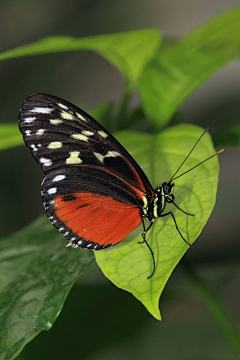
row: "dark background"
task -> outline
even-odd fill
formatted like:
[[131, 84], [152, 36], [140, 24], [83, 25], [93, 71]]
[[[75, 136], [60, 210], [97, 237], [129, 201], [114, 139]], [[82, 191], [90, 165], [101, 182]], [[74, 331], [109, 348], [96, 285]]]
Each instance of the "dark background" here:
[[[147, 358], [180, 359], [230, 359], [234, 358], [228, 345], [207, 309], [190, 289], [180, 267], [176, 269], [166, 288], [161, 304], [161, 308], [164, 322], [160, 323], [150, 317], [144, 308], [131, 295], [113, 287], [95, 266], [89, 273], [85, 274], [71, 292], [63, 311], [51, 332], [42, 334], [27, 347], [22, 356], [31, 358], [64, 359], [70, 354], [70, 358], [89, 359], [143, 359]], [[240, 4], [239, 0], [171, 0], [109, 1], [90, 0], [74, 1], [17, 0], [0, 2], [0, 50], [4, 51], [51, 35], [63, 35], [79, 37], [123, 31], [147, 27], [158, 27], [166, 37], [181, 37], [216, 14]], [[87, 111], [103, 102], [119, 101], [123, 88], [123, 82], [118, 72], [102, 58], [90, 52], [72, 52], [23, 58], [0, 62], [0, 123], [17, 123], [19, 109], [26, 97], [35, 92], [47, 92], [63, 98], [78, 105]], [[221, 165], [219, 188], [216, 206], [200, 237], [188, 252], [187, 258], [192, 261], [213, 290], [217, 292], [226, 311], [239, 331], [240, 274], [239, 267], [239, 213], [240, 193], [239, 148], [229, 148], [219, 159]], [[7, 235], [23, 227], [43, 212], [40, 194], [40, 185], [43, 175], [27, 149], [22, 147], [0, 152], [0, 236]], [[212, 133], [228, 125], [239, 122], [240, 114], [240, 67], [237, 59], [221, 69], [190, 96], [180, 109], [183, 121], [210, 127]], [[136, 94], [132, 106], [139, 102]]]

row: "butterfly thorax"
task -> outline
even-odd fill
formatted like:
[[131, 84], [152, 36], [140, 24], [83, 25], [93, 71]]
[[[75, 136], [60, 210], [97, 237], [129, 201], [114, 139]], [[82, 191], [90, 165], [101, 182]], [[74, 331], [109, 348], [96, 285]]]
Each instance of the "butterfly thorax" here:
[[172, 203], [175, 199], [173, 194], [172, 193], [173, 188], [174, 184], [163, 182], [161, 186], [157, 187], [154, 191], [154, 195], [143, 208], [143, 216], [147, 219], [152, 222], [161, 215], [164, 210], [167, 203]]

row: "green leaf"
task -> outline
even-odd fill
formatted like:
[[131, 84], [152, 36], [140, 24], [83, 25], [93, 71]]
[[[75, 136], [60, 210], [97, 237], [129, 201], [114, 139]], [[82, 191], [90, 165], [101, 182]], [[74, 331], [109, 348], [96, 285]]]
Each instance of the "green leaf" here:
[[[146, 279], [152, 273], [152, 260], [151, 255], [146, 245], [137, 243], [141, 240], [142, 227], [138, 228], [119, 244], [103, 251], [95, 252], [96, 260], [105, 275], [117, 286], [132, 293], [136, 298], [140, 300], [150, 313], [157, 319], [161, 319], [159, 309], [159, 298], [167, 281], [173, 270], [189, 247], [181, 238], [176, 229], [172, 218], [169, 216], [155, 220], [153, 231], [149, 231], [147, 238], [150, 245], [154, 252], [157, 265], [155, 275], [150, 279]], [[153, 186], [161, 185], [163, 181], [168, 181], [177, 169], [202, 133], [204, 129], [191, 125], [180, 125], [168, 129], [156, 135], [120, 133], [118, 139], [131, 153], [144, 170]], [[171, 204], [167, 205], [166, 212], [173, 210], [179, 228], [185, 239], [191, 243], [199, 236], [210, 215], [215, 203], [219, 171], [218, 158], [214, 157], [189, 173], [174, 181], [175, 185], [174, 192], [176, 204], [182, 209], [195, 215], [194, 217], [185, 215]], [[179, 175], [194, 166], [215, 152], [208, 132], [201, 140], [194, 151], [180, 170]]]
[[140, 93], [146, 115], [150, 118], [158, 129], [162, 127], [168, 123], [176, 111], [189, 94], [191, 93], [217, 70], [225, 64], [240, 55], [240, 7], [233, 10], [222, 14], [201, 26], [178, 42], [165, 43], [158, 54], [155, 59], [148, 63], [143, 72], [140, 81]]
[[240, 124], [235, 124], [220, 131], [216, 133], [213, 137], [214, 145], [217, 146], [240, 146]]
[[114, 105], [113, 103], [107, 102], [109, 103], [104, 103], [90, 110], [89, 113], [95, 120], [96, 118], [99, 123], [110, 131], [111, 131], [111, 122], [113, 117]]
[[1, 350], [1, 359], [7, 360], [14, 359], [29, 341], [42, 331], [50, 329], [61, 311], [64, 302], [75, 280], [95, 263], [92, 251], [86, 251], [82, 249], [79, 251], [69, 248], [64, 248], [64, 237], [50, 224], [45, 215], [21, 231], [0, 241], [0, 328]]
[[129, 84], [133, 85], [140, 75], [147, 61], [152, 58], [159, 46], [161, 37], [160, 36], [159, 30], [151, 29], [141, 29], [138, 30], [114, 34], [104, 35], [82, 38], [77, 38], [62, 36], [46, 37], [36, 42], [18, 47], [0, 54], [0, 60], [8, 59], [26, 56], [77, 50], [92, 50], [104, 57], [106, 59], [119, 70], [125, 79]]
[[18, 127], [16, 124], [0, 124], [0, 150], [2, 150], [23, 144], [23, 140]]

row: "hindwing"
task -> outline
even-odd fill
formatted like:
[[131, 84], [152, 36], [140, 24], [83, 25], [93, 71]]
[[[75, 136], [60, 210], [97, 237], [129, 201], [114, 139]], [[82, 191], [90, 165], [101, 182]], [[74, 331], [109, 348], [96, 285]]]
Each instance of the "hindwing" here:
[[55, 170], [47, 175], [42, 184], [42, 197], [46, 212], [50, 220], [57, 229], [63, 234], [73, 247], [82, 247], [97, 250], [117, 244], [122, 240], [134, 229], [140, 224], [142, 220], [139, 200], [137, 200], [136, 193], [140, 199], [143, 195], [139, 190], [133, 187], [116, 176], [102, 169], [86, 167], [71, 167]]

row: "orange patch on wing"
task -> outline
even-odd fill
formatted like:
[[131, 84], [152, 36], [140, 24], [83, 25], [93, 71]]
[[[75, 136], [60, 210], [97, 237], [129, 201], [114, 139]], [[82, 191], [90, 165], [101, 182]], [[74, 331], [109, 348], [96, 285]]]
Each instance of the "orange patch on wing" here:
[[140, 211], [138, 207], [120, 202], [109, 197], [96, 194], [86, 193], [79, 193], [77, 194], [73, 194], [73, 200], [64, 201], [64, 194], [55, 198], [54, 207], [58, 218], [77, 235], [84, 238], [89, 241], [92, 241], [100, 245], [111, 244], [117, 244], [122, 240], [133, 230], [140, 224], [142, 220], [140, 215]]

